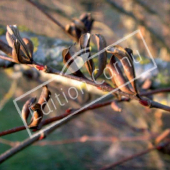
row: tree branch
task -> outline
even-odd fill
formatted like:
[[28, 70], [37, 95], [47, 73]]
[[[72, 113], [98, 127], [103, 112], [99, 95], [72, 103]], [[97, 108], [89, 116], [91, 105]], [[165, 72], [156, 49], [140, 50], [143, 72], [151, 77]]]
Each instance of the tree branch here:
[[74, 113], [75, 114], [70, 114], [66, 117], [65, 117], [61, 120], [52, 125], [51, 125], [47, 128], [44, 130], [40, 131], [40, 133], [38, 134], [33, 135], [32, 137], [25, 140], [18, 145], [10, 149], [4, 153], [5, 154], [0, 155], [0, 163], [4, 162], [6, 160], [17, 153], [25, 148], [30, 145], [37, 141], [42, 139], [46, 137], [56, 129], [63, 125], [64, 124], [68, 122], [79, 115], [85, 111], [89, 109], [94, 109], [99, 107], [99, 106], [103, 107], [102, 106], [108, 105], [109, 101], [107, 104], [107, 102], [105, 103], [99, 104], [92, 106], [88, 107], [90, 108], [85, 108], [79, 111]]
[[[141, 101], [137, 96], [125, 93], [118, 89], [113, 88], [109, 85], [105, 83], [98, 85], [100, 84], [97, 84], [93, 81], [85, 78], [79, 77], [72, 75], [67, 75], [63, 73], [61, 75], [61, 72], [55, 69], [42, 65], [39, 64], [34, 62], [33, 64], [25, 64], [31, 67], [33, 67], [40, 71], [42, 71], [46, 73], [58, 75], [81, 82], [94, 86], [101, 90], [109, 92], [112, 92], [118, 94], [120, 96], [124, 96], [130, 99], [137, 100], [141, 104], [144, 106], [146, 106], [152, 108], [157, 108], [166, 111], [170, 111], [170, 107], [165, 105], [163, 105], [157, 102], [151, 101], [153, 100], [145, 99], [141, 99], [145, 101], [141, 102]], [[6, 57], [2, 56], [2, 60], [3, 59], [9, 60], [9, 57]], [[2, 45], [1, 43], [0, 46]], [[1, 59], [1, 55], [0, 57]]]

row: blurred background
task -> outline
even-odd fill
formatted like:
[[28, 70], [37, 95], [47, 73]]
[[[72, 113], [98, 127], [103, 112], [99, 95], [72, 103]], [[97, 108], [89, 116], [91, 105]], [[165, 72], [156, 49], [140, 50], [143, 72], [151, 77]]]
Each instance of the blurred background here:
[[[36, 170], [41, 169], [78, 170], [97, 169], [148, 148], [152, 142], [151, 136], [157, 135], [164, 130], [170, 127], [170, 114], [156, 109], [148, 109], [138, 105], [138, 102], [120, 103], [121, 112], [116, 112], [109, 106], [83, 113], [82, 115], [63, 126], [51, 134], [48, 138], [33, 145], [20, 152], [2, 164], [0, 169], [4, 170], [11, 169], [23, 169], [28, 170], [32, 168]], [[162, 88], [170, 86], [170, 27], [170, 0], [157, 0], [153, 1], [131, 0], [127, 1], [123, 0], [63, 0], [62, 2], [58, 0], [35, 0], [43, 9], [64, 25], [71, 23], [71, 19], [77, 18], [84, 13], [91, 13], [95, 20], [91, 32], [101, 34], [105, 37], [107, 44], [111, 44], [138, 29], [140, 30], [157, 64], [158, 68], [146, 77], [139, 79], [139, 86], [144, 91], [151, 89]], [[62, 60], [61, 53], [64, 48], [74, 43], [59, 27], [50, 20], [40, 11], [25, 0], [0, 0], [0, 39], [5, 41], [6, 25], [17, 25], [23, 37], [29, 37], [33, 42], [35, 47], [34, 52], [34, 56], [37, 61], [62, 70]], [[29, 68], [16, 64], [14, 68], [4, 69], [0, 68], [0, 121], [0, 131], [24, 125], [14, 105], [13, 100], [28, 91], [36, 87], [41, 83], [54, 77], [53, 76], [33, 71]], [[155, 150], [145, 155], [118, 166], [113, 169], [120, 170], [144, 169], [149, 170], [163, 170], [170, 169], [170, 156], [159, 152]], [[21, 141], [28, 137], [26, 130], [9, 135], [0, 138], [0, 154], [13, 146], [13, 142]], [[69, 107], [78, 108], [84, 104], [101, 96], [101, 92], [91, 87], [89, 91], [86, 91], [86, 98], [80, 95], [77, 101], [72, 101]], [[62, 87], [64, 92], [69, 89], [68, 80], [62, 78], [56, 78], [56, 80], [50, 83], [49, 87], [51, 91], [59, 91]], [[170, 103], [170, 96], [168, 93], [153, 95], [153, 100], [169, 105]], [[126, 44], [135, 49], [138, 37], [136, 37]], [[68, 108], [59, 108], [58, 111], [49, 116], [60, 115]], [[25, 101], [25, 98], [17, 103], [21, 108]], [[41, 90], [39, 90], [29, 96], [38, 96]], [[143, 63], [146, 68], [149, 64], [147, 60]], [[70, 80], [69, 83], [77, 86], [75, 82]], [[143, 51], [142, 55], [147, 57], [147, 53]]]

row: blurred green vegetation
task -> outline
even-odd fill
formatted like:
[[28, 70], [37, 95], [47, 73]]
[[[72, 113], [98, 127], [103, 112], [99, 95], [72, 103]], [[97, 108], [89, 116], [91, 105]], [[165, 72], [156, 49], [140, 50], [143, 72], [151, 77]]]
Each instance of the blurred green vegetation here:
[[23, 25], [19, 25], [17, 26], [20, 32], [30, 32], [30, 30], [28, 29], [29, 28]]
[[6, 28], [0, 27], [0, 35], [1, 35], [5, 34], [6, 30], [4, 29]]
[[39, 41], [37, 37], [32, 37], [30, 38], [33, 43], [34, 47], [34, 51], [35, 53], [38, 49], [39, 43]]

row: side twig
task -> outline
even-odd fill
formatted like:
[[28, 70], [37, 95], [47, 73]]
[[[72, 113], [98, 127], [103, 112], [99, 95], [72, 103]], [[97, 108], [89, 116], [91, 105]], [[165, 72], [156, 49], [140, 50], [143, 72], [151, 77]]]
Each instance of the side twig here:
[[[41, 127], [49, 124], [62, 119], [70, 115], [76, 111], [76, 110], [80, 110], [79, 109], [76, 109], [72, 110], [68, 110], [64, 112], [66, 113], [61, 114], [61, 115], [46, 119], [47, 120], [42, 121], [41, 126]], [[92, 110], [103, 107], [110, 105], [112, 101], [110, 101], [103, 103], [99, 104], [95, 104], [91, 106], [87, 107], [80, 111], [82, 113], [89, 110]], [[13, 133], [24, 130], [27, 128], [24, 126], [19, 126], [21, 127], [16, 127], [11, 129], [0, 132], [0, 137], [3, 136]], [[128, 99], [124, 99], [117, 101], [118, 102], [128, 101], [126, 100]]]

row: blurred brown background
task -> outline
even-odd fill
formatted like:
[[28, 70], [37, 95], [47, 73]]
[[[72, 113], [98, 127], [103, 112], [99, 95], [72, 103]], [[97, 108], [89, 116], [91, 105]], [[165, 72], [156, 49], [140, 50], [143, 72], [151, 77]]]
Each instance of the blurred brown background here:
[[[77, 0], [73, 1], [65, 0], [61, 1], [51, 0], [36, 0], [46, 11], [52, 15], [64, 25], [70, 22], [70, 18], [78, 17], [84, 12], [91, 12], [96, 21], [94, 24], [93, 31], [94, 32], [102, 33], [106, 38], [108, 43], [110, 43], [118, 39], [123, 37], [123, 35], [133, 32], [135, 30], [140, 29], [145, 37], [152, 53], [156, 57], [160, 57], [166, 60], [170, 60], [169, 59], [170, 46], [169, 48], [170, 40], [169, 30], [170, 26], [170, 9], [169, 0], [158, 1], [160, 0], [152, 1], [132, 0], [128, 1], [95, 0], [94, 1], [86, 0]], [[27, 2], [23, 0], [2, 0], [0, 6], [1, 15], [0, 16], [0, 25], [15, 24], [25, 26], [33, 32], [38, 34], [45, 35], [50, 37], [63, 38], [68, 39], [60, 29], [59, 27], [49, 20], [38, 10]]]
[[[122, 113], [114, 112], [110, 106], [99, 109], [93, 111], [89, 111], [56, 131], [45, 140], [46, 143], [42, 146], [37, 144], [30, 147], [16, 155], [0, 166], [2, 170], [14, 169], [19, 170], [24, 168], [26, 170], [34, 169], [40, 170], [54, 169], [65, 170], [88, 170], [99, 169], [106, 165], [117, 161], [127, 156], [134, 154], [147, 148], [151, 145], [150, 134], [158, 134], [169, 127], [170, 117], [169, 113], [153, 109], [148, 109], [140, 106], [135, 102], [130, 103], [121, 103]], [[156, 0], [152, 1], [132, 0], [127, 1], [123, 0], [58, 0], [36, 0], [45, 10], [64, 25], [70, 23], [72, 18], [78, 18], [83, 12], [90, 12], [95, 19], [92, 33], [101, 33], [106, 39], [108, 44], [116, 41], [134, 31], [140, 29], [149, 48], [158, 65], [158, 73], [153, 77], [149, 77], [152, 88], [165, 87], [169, 87], [170, 83], [169, 77], [170, 73], [170, 0]], [[0, 0], [0, 30], [1, 38], [5, 39], [6, 24], [17, 24], [23, 35], [31, 36], [35, 42], [37, 50], [34, 58], [42, 57], [57, 60], [56, 56], [61, 56], [60, 51], [71, 41], [60, 28], [51, 21], [41, 12], [24, 0]], [[0, 99], [1, 103], [0, 112], [0, 120], [4, 120], [0, 125], [0, 131], [23, 125], [14, 105], [13, 100], [29, 90], [39, 85], [39, 82], [30, 80], [22, 75], [22, 68], [16, 68], [14, 70], [10, 69], [6, 70], [1, 69], [0, 74], [1, 80]], [[170, 169], [170, 156], [154, 151], [146, 155], [133, 160], [115, 168], [117, 170], [132, 170], [136, 169], [145, 170], [166, 170]], [[28, 136], [27, 132], [23, 131], [7, 136], [2, 139], [13, 141], [21, 141]], [[170, 94], [154, 95], [154, 100], [158, 101], [164, 104], [170, 105]], [[2, 142], [0, 137], [0, 154], [11, 147]], [[81, 107], [83, 99], [80, 95], [79, 103], [73, 101], [72, 106], [77, 107]], [[59, 89], [63, 86], [62, 82], [52, 82], [53, 87]], [[4, 100], [5, 94], [9, 94], [9, 88], [13, 91], [9, 98]], [[52, 77], [42, 75], [41, 80], [45, 81]], [[100, 94], [92, 94], [91, 100], [100, 96]], [[87, 136], [91, 137], [89, 141], [83, 141]], [[60, 109], [56, 114], [61, 114], [64, 110]], [[121, 141], [113, 141], [118, 137]], [[132, 42], [133, 47], [136, 41]], [[21, 101], [20, 106], [25, 102]], [[69, 86], [65, 86], [66, 91]], [[146, 82], [145, 78], [142, 82]]]

